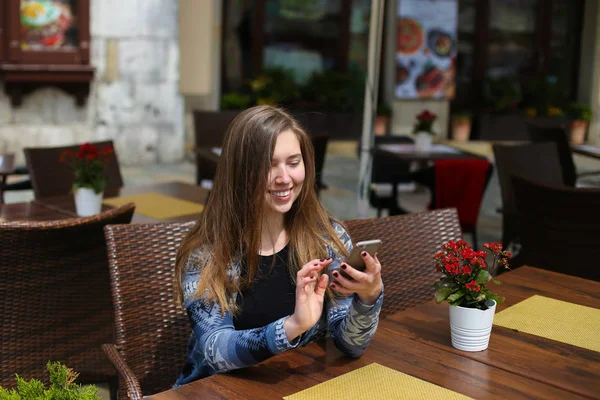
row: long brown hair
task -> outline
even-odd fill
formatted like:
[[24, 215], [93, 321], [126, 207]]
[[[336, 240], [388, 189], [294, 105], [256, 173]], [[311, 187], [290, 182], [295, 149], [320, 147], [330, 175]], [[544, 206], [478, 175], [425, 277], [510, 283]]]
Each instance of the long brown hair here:
[[[183, 241], [177, 255], [175, 274], [177, 300], [183, 301], [182, 275], [192, 252], [199, 250], [202, 255], [200, 275], [196, 295], [205, 296], [207, 300], [220, 302], [222, 312], [237, 313], [238, 309], [232, 301], [233, 294], [249, 287], [258, 269], [261, 240], [261, 228], [268, 174], [277, 137], [280, 133], [290, 130], [295, 134], [299, 142], [305, 167], [305, 179], [300, 194], [284, 218], [285, 228], [289, 235], [289, 256], [288, 271], [294, 281], [297, 272], [308, 260], [327, 257], [326, 245], [330, 245], [339, 256], [347, 253], [330, 222], [336, 220], [328, 214], [319, 201], [315, 189], [315, 172], [314, 151], [310, 138], [296, 120], [283, 110], [270, 106], [256, 106], [242, 112], [232, 122], [225, 135], [222, 152], [218, 163], [211, 193], [200, 219]], [[239, 279], [231, 279], [228, 273], [231, 264], [246, 261], [247, 273], [241, 274]], [[328, 296], [333, 297], [328, 287]]]

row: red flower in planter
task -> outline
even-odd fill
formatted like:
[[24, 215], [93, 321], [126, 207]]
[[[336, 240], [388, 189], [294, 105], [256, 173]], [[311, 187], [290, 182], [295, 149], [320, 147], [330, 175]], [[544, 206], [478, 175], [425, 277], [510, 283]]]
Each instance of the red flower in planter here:
[[[436, 289], [435, 297], [438, 304], [446, 300], [452, 305], [485, 310], [493, 304], [492, 300], [501, 303], [504, 299], [488, 290], [486, 285], [489, 280], [493, 280], [486, 262], [488, 251], [493, 258], [491, 270], [495, 270], [496, 266], [508, 268], [509, 251], [503, 251], [501, 243], [484, 243], [484, 250], [476, 251], [469, 246], [467, 242], [461, 240], [447, 242], [434, 257], [436, 270], [444, 274], [435, 285]], [[493, 283], [499, 283], [495, 279]]]
[[101, 148], [91, 143], [81, 144], [76, 154], [70, 149], [65, 150], [60, 154], [59, 161], [68, 165], [75, 170], [75, 178], [73, 184], [74, 189], [81, 188], [91, 188], [97, 193], [101, 193], [106, 186], [107, 180], [104, 174], [105, 167], [114, 151], [112, 146], [108, 145]]
[[428, 110], [425, 110], [416, 116], [417, 121], [414, 128], [414, 133], [423, 132], [428, 133], [432, 135], [436, 134], [432, 131], [433, 124], [437, 117], [437, 114], [432, 113]]

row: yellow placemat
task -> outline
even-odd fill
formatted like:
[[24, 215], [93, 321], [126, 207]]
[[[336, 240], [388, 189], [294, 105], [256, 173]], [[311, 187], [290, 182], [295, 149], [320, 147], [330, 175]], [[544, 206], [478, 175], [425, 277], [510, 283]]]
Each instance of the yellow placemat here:
[[579, 305], [542, 296], [535, 295], [496, 314], [493, 324], [527, 333], [594, 351], [600, 352], [600, 309]]
[[192, 202], [157, 193], [147, 193], [104, 199], [104, 204], [117, 207], [132, 202], [136, 204], [135, 212], [155, 219], [168, 219], [190, 214], [194, 214], [201, 213], [205, 207], [201, 204]]
[[366, 366], [327, 381], [289, 396], [283, 398], [287, 400], [322, 400], [333, 399], [337, 400], [382, 399], [470, 399], [469, 397], [460, 394], [376, 363], [372, 363]]
[[450, 141], [446, 144], [460, 150], [488, 158], [492, 157], [493, 153], [492, 145], [488, 142], [483, 142], [471, 141], [467, 142], [455, 141]]

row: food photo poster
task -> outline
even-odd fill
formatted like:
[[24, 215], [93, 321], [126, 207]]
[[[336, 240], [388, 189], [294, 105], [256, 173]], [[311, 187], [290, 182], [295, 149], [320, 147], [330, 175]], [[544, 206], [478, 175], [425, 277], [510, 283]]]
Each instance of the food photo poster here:
[[456, 52], [457, 34], [458, 8], [457, 0], [398, 0], [396, 34], [395, 97], [401, 99], [454, 99], [455, 89]]

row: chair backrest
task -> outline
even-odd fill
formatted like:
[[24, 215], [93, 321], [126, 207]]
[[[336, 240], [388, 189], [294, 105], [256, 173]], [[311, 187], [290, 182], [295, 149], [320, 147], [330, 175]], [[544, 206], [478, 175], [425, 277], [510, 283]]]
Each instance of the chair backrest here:
[[439, 278], [439, 273], [435, 271], [434, 255], [446, 241], [462, 239], [462, 235], [457, 213], [455, 209], [442, 209], [433, 211], [386, 217], [346, 221], [345, 225], [349, 232], [354, 243], [362, 240], [377, 239], [382, 240], [383, 244], [379, 252], [378, 257], [382, 265], [382, 276], [385, 287], [385, 299], [383, 303], [382, 316], [389, 315], [410, 307], [432, 300], [435, 292], [433, 285]]
[[315, 182], [317, 189], [317, 193], [324, 185], [322, 179], [322, 174], [326, 156], [328, 142], [330, 137], [326, 134], [322, 134], [316, 135], [310, 137], [313, 145], [314, 151], [315, 167], [315, 171], [316, 177]]
[[113, 316], [107, 255], [103, 227], [109, 224], [125, 224], [130, 222], [135, 206], [131, 203], [94, 216], [43, 222], [0, 222], [0, 238], [3, 248], [0, 266], [0, 387], [15, 387], [14, 373], [28, 380], [34, 378], [48, 382], [45, 365], [47, 361], [60, 361], [80, 374], [80, 382], [105, 381], [116, 378], [116, 372], [100, 348], [103, 343], [114, 342]]
[[512, 184], [512, 176], [517, 175], [547, 184], [561, 185], [564, 183], [563, 172], [560, 164], [558, 152], [556, 144], [552, 142], [546, 143], [539, 143], [524, 145], [494, 145], [493, 147], [496, 167], [500, 185], [504, 212], [511, 214], [515, 214], [516, 208]]
[[564, 184], [570, 186], [575, 186], [576, 180], [576, 169], [571, 149], [568, 140], [568, 132], [566, 126], [547, 126], [532, 124], [528, 124], [527, 129], [528, 140], [535, 143], [546, 142], [552, 142], [556, 144], [564, 181]]
[[[187, 342], [192, 331], [185, 310], [174, 302], [174, 273], [176, 253], [182, 240], [190, 229], [194, 226], [194, 221], [184, 223], [173, 223], [118, 225], [106, 226], [105, 233], [109, 256], [109, 265], [112, 288], [113, 304], [115, 312], [116, 346], [138, 380], [144, 396], [169, 389], [179, 377], [186, 359]], [[119, 378], [120, 398], [126, 395], [126, 383]]]
[[600, 270], [597, 265], [600, 255], [600, 190], [596, 189], [552, 186], [515, 176], [512, 178], [516, 203], [520, 221], [520, 230], [523, 260], [525, 264], [600, 282]]
[[[403, 174], [408, 174], [410, 170], [410, 162], [400, 160], [393, 155], [378, 149], [377, 145], [388, 144], [411, 144], [415, 142], [412, 138], [405, 136], [374, 136], [374, 142], [373, 159], [371, 179], [371, 183], [391, 183], [397, 180], [397, 176]], [[361, 146], [359, 144], [358, 148], [359, 158], [360, 156]]]
[[476, 228], [481, 204], [493, 171], [493, 165], [485, 158], [469, 158], [467, 159], [456, 159], [436, 160], [435, 165], [435, 187], [432, 193], [432, 203], [435, 209], [447, 208], [452, 207], [457, 209], [460, 223], [464, 231], [472, 231]]
[[227, 129], [231, 123], [240, 112], [241, 111], [211, 111], [195, 110], [193, 113], [194, 122], [195, 142], [196, 148], [207, 147], [207, 148], [216, 147], [221, 147]]
[[[71, 192], [74, 178], [73, 170], [66, 164], [60, 163], [59, 158], [61, 153], [66, 150], [70, 150], [77, 152], [79, 144], [67, 146], [54, 147], [25, 148], [24, 152], [35, 196], [37, 199], [41, 198], [68, 194]], [[117, 157], [116, 148], [108, 162], [105, 169], [105, 175], [108, 179], [105, 194], [106, 197], [115, 196], [119, 194], [119, 189], [123, 186], [123, 182]], [[100, 147], [109, 145], [114, 147], [112, 139], [107, 141], [95, 142], [91, 143]]]

